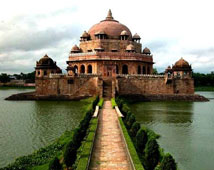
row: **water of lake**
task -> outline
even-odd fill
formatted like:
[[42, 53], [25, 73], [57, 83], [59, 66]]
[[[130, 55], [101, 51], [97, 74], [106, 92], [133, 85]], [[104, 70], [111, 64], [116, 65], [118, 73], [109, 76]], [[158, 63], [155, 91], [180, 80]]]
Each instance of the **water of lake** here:
[[16, 93], [31, 91], [33, 90], [19, 89], [2, 89], [1, 87], [0, 92], [0, 167], [6, 166], [9, 163], [13, 162], [16, 158], [20, 156], [29, 154], [38, 149], [45, 146], [53, 141], [63, 133], [64, 131], [73, 129], [79, 122], [82, 117], [83, 106], [87, 105], [85, 101], [65, 101], [61, 102], [49, 101], [5, 101], [4, 98]]
[[161, 138], [158, 140], [161, 147], [165, 149], [165, 152], [170, 152], [178, 163], [179, 169], [184, 170], [213, 170], [214, 160], [214, 96], [214, 92], [196, 92], [199, 94], [203, 95], [208, 98], [213, 98], [208, 102], [142, 102], [136, 103], [131, 105], [131, 109], [133, 113], [135, 113], [137, 119], [140, 123], [145, 125], [153, 130], [157, 133], [161, 135]]

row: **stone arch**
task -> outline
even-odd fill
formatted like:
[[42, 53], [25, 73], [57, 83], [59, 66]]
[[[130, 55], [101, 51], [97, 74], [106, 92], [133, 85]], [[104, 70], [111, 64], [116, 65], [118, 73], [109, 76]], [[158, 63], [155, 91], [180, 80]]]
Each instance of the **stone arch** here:
[[141, 74], [141, 66], [138, 66], [138, 70], [137, 73], [140, 74]]
[[78, 66], [76, 64], [74, 67], [74, 73], [77, 74], [78, 72]]
[[88, 65], [88, 73], [91, 74], [92, 74], [92, 65]]
[[128, 74], [128, 66], [127, 65], [123, 65], [122, 68], [122, 74]]
[[116, 65], [116, 74], [119, 74], [119, 67], [120, 66]]
[[81, 64], [80, 73], [85, 73], [85, 67], [86, 66], [82, 65]]
[[143, 68], [142, 73], [145, 74], [146, 74], [146, 67], [144, 65]]
[[150, 67], [147, 67], [147, 74], [151, 74], [150, 71]]

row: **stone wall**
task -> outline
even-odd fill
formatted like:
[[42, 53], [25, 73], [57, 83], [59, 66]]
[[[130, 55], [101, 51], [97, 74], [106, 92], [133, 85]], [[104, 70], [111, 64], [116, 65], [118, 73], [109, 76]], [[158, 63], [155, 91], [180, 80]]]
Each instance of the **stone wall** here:
[[194, 84], [193, 79], [173, 80], [169, 83], [165, 83], [165, 78], [162, 76], [126, 76], [122, 77], [118, 77], [116, 86], [117, 88], [117, 93], [120, 95], [131, 95], [138, 94], [136, 95], [153, 94], [194, 94]]
[[82, 96], [90, 96], [99, 95], [100, 93], [100, 87], [101, 89], [100, 81], [98, 77], [88, 76], [79, 76], [74, 78], [74, 77], [64, 75], [62, 76], [55, 76], [43, 78], [37, 78], [36, 81], [36, 95], [46, 95], [44, 96], [56, 95], [60, 96], [61, 95]]

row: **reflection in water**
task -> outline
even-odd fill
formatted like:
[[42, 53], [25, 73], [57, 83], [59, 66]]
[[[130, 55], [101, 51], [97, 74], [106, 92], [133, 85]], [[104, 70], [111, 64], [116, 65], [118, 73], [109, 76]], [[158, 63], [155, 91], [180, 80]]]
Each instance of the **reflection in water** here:
[[[138, 121], [152, 129], [157, 133], [161, 135], [161, 137], [159, 140], [160, 145], [164, 148], [166, 152], [170, 152], [175, 158], [178, 163], [179, 169], [186, 170], [213, 170], [214, 150], [213, 144], [214, 142], [214, 100], [210, 100], [209, 102], [142, 102], [131, 105], [131, 110], [135, 114]], [[199, 94], [206, 96], [210, 98], [214, 98], [214, 92], [202, 92]]]
[[22, 155], [26, 155], [31, 153], [35, 150], [47, 145], [61, 135], [64, 131], [69, 130], [77, 126], [82, 116], [82, 111], [85, 105], [86, 105], [86, 101], [69, 101], [60, 102], [50, 101], [5, 101], [4, 98], [12, 94], [21, 92], [29, 90], [20, 89], [16, 89], [4, 90], [0, 89], [0, 152], [0, 167], [6, 166], [9, 163], [14, 161], [14, 159]]

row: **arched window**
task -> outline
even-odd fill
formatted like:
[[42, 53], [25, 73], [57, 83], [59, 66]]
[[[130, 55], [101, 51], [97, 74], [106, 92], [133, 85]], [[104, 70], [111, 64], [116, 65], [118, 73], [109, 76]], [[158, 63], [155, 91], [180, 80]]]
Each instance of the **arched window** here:
[[116, 67], [116, 74], [119, 74], [119, 68], [117, 64]]
[[44, 74], [45, 75], [47, 75], [47, 71], [45, 69]]
[[146, 68], [147, 67], [143, 66], [143, 74], [146, 74]]
[[77, 74], [78, 72], [78, 66], [76, 64], [74, 67], [74, 73]]
[[88, 65], [88, 73], [90, 73], [91, 75], [92, 71], [92, 66], [90, 65]]
[[151, 74], [150, 71], [150, 67], [147, 67], [147, 74]]
[[138, 74], [141, 74], [141, 66], [138, 66]]
[[40, 75], [40, 71], [38, 71], [37, 74]]
[[128, 66], [127, 65], [123, 65], [122, 70], [122, 74], [128, 74]]
[[81, 68], [80, 73], [85, 73], [85, 66], [83, 65], [81, 65]]

